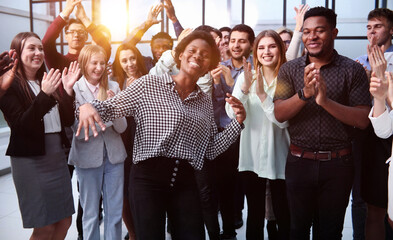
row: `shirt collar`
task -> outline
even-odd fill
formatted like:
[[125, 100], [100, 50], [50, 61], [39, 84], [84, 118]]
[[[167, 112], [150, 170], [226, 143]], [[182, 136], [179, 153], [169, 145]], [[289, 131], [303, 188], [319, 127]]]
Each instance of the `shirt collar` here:
[[[231, 70], [234, 70], [239, 71], [243, 69], [243, 65], [239, 68], [237, 68], [233, 65], [232, 58], [229, 59], [221, 63], [226, 66]], [[253, 69], [253, 58], [251, 54], [247, 59], [247, 62], [251, 63]]]
[[94, 96], [96, 99], [97, 97], [100, 84], [99, 82], [97, 85], [94, 85], [88, 82], [86, 78], [84, 78], [86, 85], [91, 92]]
[[[172, 91], [175, 92], [175, 82], [173, 80], [172, 76], [171, 76], [167, 73], [163, 75], [162, 78], [165, 84], [169, 85], [170, 86]], [[193, 97], [195, 94], [195, 97], [197, 97], [201, 94], [203, 94], [203, 92], [200, 88], [198, 84], [196, 87], [196, 88], [187, 98]]]
[[[323, 66], [331, 65], [331, 64], [335, 65], [339, 65], [339, 55], [338, 53], [334, 48], [333, 52], [332, 61], [329, 63]], [[301, 64], [302, 63], [301, 65], [304, 67], [308, 65], [309, 63], [310, 65], [309, 56], [308, 58], [308, 53], [300, 58], [302, 58]]]

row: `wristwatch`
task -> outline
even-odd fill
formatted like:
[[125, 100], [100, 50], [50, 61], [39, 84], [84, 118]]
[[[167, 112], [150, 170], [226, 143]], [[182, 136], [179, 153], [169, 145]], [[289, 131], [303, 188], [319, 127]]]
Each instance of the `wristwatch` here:
[[297, 93], [298, 93], [298, 96], [301, 100], [306, 101], [310, 100], [312, 98], [310, 97], [306, 98], [304, 95], [304, 92], [302, 87], [301, 89], [299, 89]]

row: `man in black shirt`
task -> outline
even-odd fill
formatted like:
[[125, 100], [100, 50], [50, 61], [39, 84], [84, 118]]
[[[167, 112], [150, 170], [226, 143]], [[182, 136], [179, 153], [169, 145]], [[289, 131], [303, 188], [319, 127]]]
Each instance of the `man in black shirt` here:
[[352, 185], [354, 168], [351, 150], [352, 131], [354, 127], [364, 129], [369, 123], [367, 116], [370, 109], [370, 98], [366, 73], [361, 65], [348, 58], [339, 55], [334, 49], [334, 40], [339, 32], [336, 26], [336, 14], [332, 10], [321, 7], [311, 8], [305, 15], [302, 40], [308, 51], [307, 55], [284, 64], [279, 71], [275, 96], [275, 115], [278, 122], [289, 121], [289, 130], [291, 142], [286, 169], [286, 183], [291, 215], [291, 239], [308, 239], [311, 225], [313, 225], [313, 235], [318, 239], [341, 239], [345, 213]]

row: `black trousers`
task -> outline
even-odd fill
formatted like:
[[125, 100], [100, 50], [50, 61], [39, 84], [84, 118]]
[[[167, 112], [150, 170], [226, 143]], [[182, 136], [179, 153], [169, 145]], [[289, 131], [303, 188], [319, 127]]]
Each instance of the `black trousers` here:
[[194, 170], [186, 160], [180, 160], [160, 157], [145, 160], [137, 164], [132, 165], [131, 169], [129, 189], [130, 197], [130, 202], [135, 228], [136, 236], [138, 240], [165, 240], [165, 229], [166, 213], [172, 226], [171, 231], [172, 239], [177, 240], [204, 240], [205, 236], [200, 198], [195, 179]]

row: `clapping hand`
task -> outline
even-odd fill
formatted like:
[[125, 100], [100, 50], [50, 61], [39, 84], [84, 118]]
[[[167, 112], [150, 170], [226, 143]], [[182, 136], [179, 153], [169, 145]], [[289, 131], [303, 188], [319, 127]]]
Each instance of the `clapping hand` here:
[[316, 88], [315, 86], [317, 82], [317, 77], [319, 74], [319, 70], [315, 68], [315, 63], [311, 63], [305, 67], [304, 74], [304, 86], [303, 90], [304, 92], [304, 96], [307, 98], [314, 96], [316, 93]]
[[377, 78], [383, 79], [386, 76], [384, 76], [387, 66], [387, 62], [384, 56], [384, 46], [380, 47], [376, 45], [368, 45], [367, 48], [367, 52], [372, 72], [375, 72]]
[[241, 87], [242, 92], [246, 94], [249, 92], [249, 88], [250, 88], [253, 82], [252, 77], [251, 67], [251, 63], [247, 62], [246, 58], [243, 55], [243, 63], [244, 77], [244, 81], [242, 86]]
[[374, 98], [375, 99], [382, 101], [385, 101], [386, 98], [388, 93], [389, 85], [390, 82], [392, 78], [391, 73], [387, 72], [386, 75], [386, 76], [388, 80], [385, 79], [385, 77], [382, 79], [377, 77], [376, 73], [374, 72], [373, 71], [371, 75], [370, 88], [370, 92]]
[[229, 93], [227, 93], [227, 97], [225, 100], [232, 108], [234, 113], [236, 116], [236, 120], [241, 124], [243, 123], [246, 117], [246, 112], [244, 107], [240, 100], [233, 96]]
[[45, 71], [41, 84], [41, 88], [43, 92], [49, 96], [53, 94], [57, 89], [60, 85], [61, 81], [61, 74], [59, 70], [55, 70], [52, 68], [47, 74]]
[[264, 89], [264, 81], [262, 72], [261, 68], [259, 68], [257, 69], [256, 78], [256, 93], [262, 103], [266, 99], [267, 95], [267, 94]]

